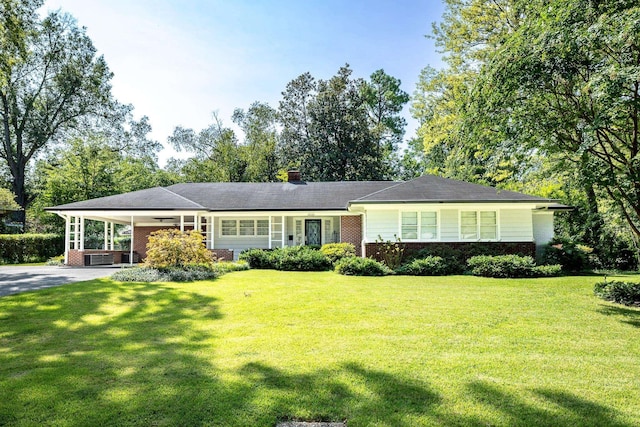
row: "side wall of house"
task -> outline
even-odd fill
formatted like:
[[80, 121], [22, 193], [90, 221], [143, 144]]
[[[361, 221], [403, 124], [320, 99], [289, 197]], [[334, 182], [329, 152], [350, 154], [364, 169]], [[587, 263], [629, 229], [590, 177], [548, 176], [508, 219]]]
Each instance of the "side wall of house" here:
[[[437, 211], [438, 238], [429, 242], [458, 242], [465, 241], [460, 238], [460, 211], [476, 210], [472, 204], [454, 208], [442, 208], [438, 206], [430, 205], [421, 206], [413, 205], [410, 207], [393, 209], [387, 208], [375, 208], [366, 210], [366, 234], [365, 239], [368, 244], [380, 239], [394, 241], [401, 236], [401, 211]], [[495, 211], [497, 216], [497, 242], [534, 242], [534, 228], [531, 209], [489, 207], [485, 206], [477, 210], [490, 211]], [[545, 221], [545, 230], [549, 229]]]

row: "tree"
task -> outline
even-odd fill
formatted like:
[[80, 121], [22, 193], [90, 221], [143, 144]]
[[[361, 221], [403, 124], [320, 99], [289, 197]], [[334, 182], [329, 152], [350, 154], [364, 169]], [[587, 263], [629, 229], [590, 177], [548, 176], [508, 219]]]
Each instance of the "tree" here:
[[383, 159], [384, 165], [384, 178], [391, 178], [397, 168], [395, 155], [404, 135], [406, 125], [406, 121], [400, 114], [404, 106], [410, 99], [408, 94], [400, 89], [401, 81], [385, 73], [381, 68], [372, 74], [369, 81], [364, 81], [362, 90], [369, 119], [369, 126], [376, 142], [376, 156]]
[[235, 134], [232, 129], [224, 127], [218, 116], [214, 112], [211, 125], [197, 133], [193, 130], [180, 127], [176, 127], [172, 136], [168, 138], [169, 143], [178, 151], [186, 151], [193, 154], [192, 158], [182, 162], [174, 162], [172, 168], [182, 174], [185, 180], [199, 182], [243, 182], [247, 164], [242, 154]]
[[244, 133], [244, 142], [241, 148], [242, 153], [247, 165], [245, 172], [244, 180], [250, 182], [276, 182], [279, 169], [279, 164], [276, 152], [279, 136], [276, 128], [277, 122], [277, 111], [265, 103], [254, 102], [246, 112], [241, 109], [235, 109], [232, 118]]
[[379, 70], [373, 74], [371, 82], [352, 78], [352, 70], [346, 64], [329, 80], [315, 80], [308, 72], [288, 83], [279, 106], [279, 118], [282, 126], [280, 155], [285, 166], [300, 168], [304, 179], [325, 181], [382, 179], [391, 177], [393, 155], [404, 132], [404, 122], [398, 114], [407, 98], [406, 94], [399, 89], [400, 81]]
[[[3, 35], [1, 42], [3, 48], [0, 63], [0, 118], [2, 125], [0, 156], [6, 163], [11, 175], [11, 186], [21, 207], [26, 208], [32, 200], [26, 190], [26, 171], [30, 161], [66, 129], [73, 128], [81, 117], [100, 112], [110, 101], [110, 73], [104, 59], [95, 55], [95, 48], [83, 29], [79, 28], [71, 16], [56, 11], [39, 21], [35, 10], [43, 3], [39, 1], [21, 2], [2, 0], [2, 5], [0, 29]], [[24, 223], [24, 210], [20, 220]]]
[[490, 131], [519, 137], [505, 140], [506, 147], [528, 147], [559, 156], [579, 169], [584, 180], [595, 191], [588, 197], [595, 200], [597, 188], [604, 193], [600, 196], [612, 201], [625, 219], [636, 240], [640, 239], [640, 118], [640, 8], [636, 1], [576, 1], [562, 0], [549, 5], [543, 2], [533, 2], [528, 5], [519, 28], [506, 39], [503, 46], [483, 69], [474, 93], [467, 128], [471, 131], [470, 123], [474, 122], [475, 133]]

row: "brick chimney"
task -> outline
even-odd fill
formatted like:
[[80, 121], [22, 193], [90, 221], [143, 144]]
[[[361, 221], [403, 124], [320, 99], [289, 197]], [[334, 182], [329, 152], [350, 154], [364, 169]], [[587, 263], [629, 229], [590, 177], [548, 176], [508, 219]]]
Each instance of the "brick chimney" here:
[[300, 171], [296, 170], [288, 170], [288, 182], [300, 182], [301, 180], [301, 176]]

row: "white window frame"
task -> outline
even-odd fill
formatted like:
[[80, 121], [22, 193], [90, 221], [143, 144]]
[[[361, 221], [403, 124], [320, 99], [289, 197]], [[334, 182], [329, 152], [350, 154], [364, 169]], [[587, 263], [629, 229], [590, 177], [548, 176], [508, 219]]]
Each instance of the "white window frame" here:
[[[500, 241], [499, 211], [495, 209], [466, 209], [459, 211], [458, 220], [458, 235], [460, 241], [479, 242], [491, 242]], [[471, 239], [467, 239], [463, 238], [462, 227], [462, 217], [463, 213], [467, 213], [470, 212], [474, 212], [476, 215], [476, 238]], [[488, 239], [486, 238], [482, 238], [482, 221], [481, 219], [482, 213], [487, 213], [489, 212], [495, 214], [495, 238]]]
[[[220, 218], [220, 225], [219, 230], [218, 237], [223, 238], [241, 238], [254, 237], [269, 238], [269, 233], [270, 223], [269, 219], [261, 218]], [[243, 221], [253, 221], [253, 230], [252, 234], [242, 234], [240, 230], [241, 229], [240, 222]], [[235, 234], [223, 234], [224, 229], [223, 222], [226, 221], [235, 221]], [[258, 231], [258, 221], [266, 221], [267, 225], [263, 227], [264, 233], [259, 235]]]
[[[414, 210], [412, 209], [402, 209], [404, 210], [399, 210], [398, 225], [399, 232], [398, 235], [402, 241], [413, 242], [430, 242], [439, 241], [441, 233], [440, 229], [441, 223], [440, 218], [440, 214], [439, 210], [431, 209]], [[431, 239], [421, 239], [422, 229], [422, 213], [435, 213], [436, 223], [436, 230], [435, 237]], [[402, 218], [404, 213], [415, 213], [417, 216], [417, 230], [415, 239], [409, 239], [403, 237], [403, 225]]]

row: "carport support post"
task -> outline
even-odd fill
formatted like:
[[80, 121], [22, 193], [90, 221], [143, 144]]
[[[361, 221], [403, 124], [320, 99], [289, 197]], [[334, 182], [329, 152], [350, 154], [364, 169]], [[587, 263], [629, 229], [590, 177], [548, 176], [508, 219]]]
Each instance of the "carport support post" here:
[[80, 246], [79, 251], [84, 251], [85, 250], [84, 245], [85, 241], [84, 237], [85, 229], [85, 221], [84, 216], [80, 216]]
[[104, 224], [104, 244], [103, 246], [104, 250], [108, 250], [109, 249], [108, 242], [108, 222], [105, 221]]
[[70, 234], [71, 224], [70, 219], [71, 219], [69, 215], [65, 215], [65, 238], [64, 259], [64, 265], [68, 265], [69, 258], [70, 244]]
[[133, 265], [134, 242], [134, 218], [135, 217], [131, 216], [131, 230], [130, 249], [130, 255], [129, 257], [130, 265]]

